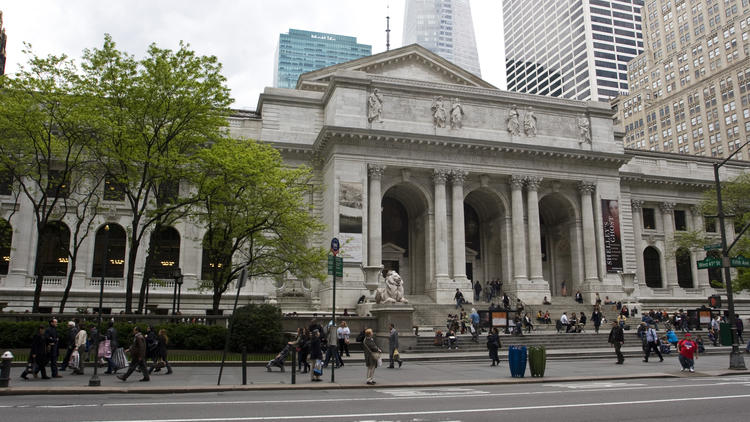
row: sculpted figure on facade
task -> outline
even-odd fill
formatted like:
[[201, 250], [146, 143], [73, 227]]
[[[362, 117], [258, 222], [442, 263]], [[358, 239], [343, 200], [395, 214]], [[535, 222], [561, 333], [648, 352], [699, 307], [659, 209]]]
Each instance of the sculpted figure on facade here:
[[383, 101], [382, 96], [377, 88], [368, 96], [368, 120], [371, 124], [373, 121], [382, 122]]
[[537, 119], [531, 107], [528, 107], [526, 112], [524, 116], [524, 131], [525, 135], [532, 137], [536, 136], [537, 130]]
[[455, 97], [452, 104], [451, 113], [451, 119], [450, 121], [452, 129], [462, 128], [462, 122], [464, 114], [464, 111], [459, 99]]
[[377, 304], [386, 303], [408, 303], [408, 300], [404, 296], [404, 292], [403, 281], [399, 274], [395, 271], [389, 270], [385, 279], [385, 287], [376, 289], [375, 298]]
[[442, 96], [437, 96], [433, 101], [431, 108], [432, 112], [433, 120], [435, 127], [444, 128], [446, 125], [447, 117], [447, 113], [444, 101]]
[[582, 143], [587, 143], [591, 144], [592, 142], [590, 123], [588, 118], [584, 116], [577, 118], [577, 124], [580, 141]]
[[516, 105], [512, 105], [508, 115], [506, 119], [507, 131], [512, 135], [520, 135], [520, 127], [519, 114]]

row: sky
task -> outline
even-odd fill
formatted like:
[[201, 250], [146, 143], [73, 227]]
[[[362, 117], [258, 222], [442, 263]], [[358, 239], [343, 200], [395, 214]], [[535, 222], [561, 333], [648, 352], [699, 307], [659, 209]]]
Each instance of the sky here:
[[[285, 33], [291, 28], [354, 36], [362, 43], [372, 45], [375, 54], [386, 50], [385, 17], [390, 14], [391, 49], [401, 47], [404, 7], [404, 0], [182, 0], [56, 0], [1, 0], [0, 5], [8, 39], [6, 74], [14, 73], [28, 58], [23, 54], [24, 42], [30, 43], [34, 54], [40, 56], [65, 54], [79, 62], [83, 49], [101, 47], [105, 33], [111, 34], [118, 47], [138, 58], [143, 57], [149, 44], [155, 43], [161, 48], [176, 49], [182, 39], [199, 55], [215, 55], [223, 65], [223, 72], [234, 99], [233, 108], [256, 110], [259, 93], [273, 83], [274, 53], [281, 33]], [[503, 50], [501, 0], [471, 0], [471, 5], [482, 75], [483, 79], [500, 88], [506, 87]]]

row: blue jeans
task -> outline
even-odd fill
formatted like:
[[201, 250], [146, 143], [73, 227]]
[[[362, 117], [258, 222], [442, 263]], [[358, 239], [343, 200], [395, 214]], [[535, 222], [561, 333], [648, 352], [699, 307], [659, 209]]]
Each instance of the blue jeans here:
[[689, 369], [693, 367], [694, 365], [694, 360], [692, 359], [687, 358], [682, 355], [678, 355], [679, 360], [681, 365], [683, 369]]
[[329, 345], [326, 351], [325, 359], [323, 365], [326, 366], [328, 365], [333, 356], [334, 365], [343, 365], [343, 362], [340, 356], [336, 345]]
[[463, 300], [459, 298], [457, 299], [456, 300], [456, 309], [460, 308], [463, 302]]

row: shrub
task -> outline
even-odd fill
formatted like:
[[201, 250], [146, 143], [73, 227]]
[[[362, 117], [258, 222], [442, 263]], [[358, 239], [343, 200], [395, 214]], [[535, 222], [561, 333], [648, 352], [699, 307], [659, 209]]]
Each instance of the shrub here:
[[240, 352], [243, 346], [247, 347], [247, 351], [251, 353], [271, 353], [279, 351], [284, 344], [285, 338], [282, 332], [281, 317], [282, 317], [280, 309], [272, 305], [266, 304], [251, 304], [237, 309], [232, 316], [231, 323], [233, 327], [230, 342], [230, 351]]

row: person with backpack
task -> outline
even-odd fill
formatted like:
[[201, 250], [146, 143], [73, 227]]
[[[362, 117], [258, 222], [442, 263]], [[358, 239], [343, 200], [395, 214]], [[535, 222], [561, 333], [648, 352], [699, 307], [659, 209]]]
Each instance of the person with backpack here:
[[645, 332], [646, 339], [645, 356], [642, 362], [648, 362], [652, 349], [659, 357], [661, 362], [663, 362], [663, 357], [659, 347], [659, 338], [657, 333], [653, 326], [649, 326]]

